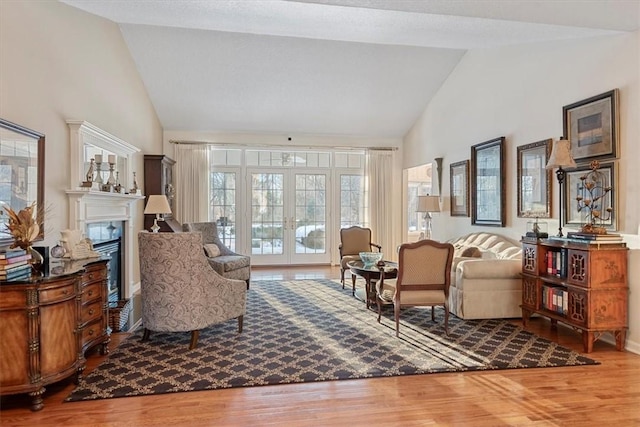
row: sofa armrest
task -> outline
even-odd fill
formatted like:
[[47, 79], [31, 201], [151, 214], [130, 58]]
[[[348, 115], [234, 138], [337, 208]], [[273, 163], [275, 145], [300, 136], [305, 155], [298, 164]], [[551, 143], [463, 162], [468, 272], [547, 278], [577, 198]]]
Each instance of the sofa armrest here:
[[451, 271], [455, 273], [457, 269], [458, 264], [464, 261], [471, 260], [476, 260], [476, 261], [480, 260], [480, 258], [474, 257], [454, 257], [452, 263]]
[[475, 259], [466, 259], [460, 261], [456, 267], [456, 277], [457, 281], [463, 278], [486, 279], [519, 278], [522, 267], [522, 261], [519, 259], [493, 259], [489, 260]]

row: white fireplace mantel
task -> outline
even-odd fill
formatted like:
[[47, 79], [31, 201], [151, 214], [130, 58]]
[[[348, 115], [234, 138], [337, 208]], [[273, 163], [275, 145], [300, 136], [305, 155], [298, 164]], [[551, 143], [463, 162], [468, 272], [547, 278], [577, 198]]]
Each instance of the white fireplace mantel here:
[[131, 162], [131, 156], [141, 150], [84, 121], [67, 121], [70, 129], [70, 152], [71, 160], [70, 189], [66, 190], [68, 198], [69, 216], [69, 228], [86, 232], [87, 224], [91, 223], [113, 221], [123, 221], [123, 227], [122, 245], [123, 251], [123, 298], [129, 298], [139, 289], [139, 283], [134, 282], [133, 271], [133, 262], [136, 254], [135, 247], [134, 218], [142, 208], [142, 204], [137, 204], [145, 198], [139, 194], [129, 194], [100, 191], [95, 189], [78, 187], [79, 183], [83, 178], [85, 162], [85, 145], [89, 144], [116, 154], [127, 161], [122, 163], [126, 171]]
[[124, 297], [129, 299], [137, 290], [138, 286], [133, 278], [134, 247], [135, 243], [132, 217], [137, 212], [136, 203], [145, 198], [140, 195], [129, 195], [91, 190], [67, 190], [69, 205], [69, 228], [85, 232], [88, 223], [111, 221], [123, 221], [123, 230], [122, 243], [124, 251], [123, 261], [124, 265], [123, 286]]

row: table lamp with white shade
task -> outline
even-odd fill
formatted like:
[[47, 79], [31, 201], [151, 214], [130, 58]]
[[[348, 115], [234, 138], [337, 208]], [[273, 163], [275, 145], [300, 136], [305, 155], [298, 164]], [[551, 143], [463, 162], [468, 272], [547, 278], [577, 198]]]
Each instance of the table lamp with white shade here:
[[171, 209], [167, 197], [164, 195], [150, 195], [148, 199], [147, 204], [144, 211], [144, 214], [155, 214], [154, 223], [150, 230], [156, 234], [160, 228], [157, 221], [161, 221], [165, 220], [160, 216], [162, 215], [171, 213]]
[[556, 175], [559, 185], [559, 230], [558, 237], [563, 237], [562, 227], [563, 205], [565, 201], [563, 196], [564, 182], [566, 175], [564, 168], [573, 168], [577, 166], [571, 154], [570, 141], [563, 139], [558, 139], [553, 145], [551, 154], [546, 166], [546, 169], [556, 169]]
[[431, 212], [440, 212], [440, 205], [439, 196], [433, 196], [427, 195], [425, 196], [418, 196], [417, 212], [424, 212], [424, 219], [426, 222], [426, 229], [423, 236], [422, 232], [419, 240], [427, 239], [431, 239], [432, 225], [431, 223], [432, 219]]

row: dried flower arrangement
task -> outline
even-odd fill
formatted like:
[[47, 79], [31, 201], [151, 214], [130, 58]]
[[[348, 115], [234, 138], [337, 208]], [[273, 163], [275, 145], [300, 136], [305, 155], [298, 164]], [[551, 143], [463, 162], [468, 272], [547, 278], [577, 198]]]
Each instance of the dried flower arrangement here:
[[38, 216], [38, 211], [36, 208], [36, 204], [35, 202], [16, 213], [12, 208], [8, 207], [3, 208], [9, 217], [9, 221], [7, 227], [14, 239], [14, 241], [10, 248], [19, 248], [26, 249], [32, 246], [33, 242], [38, 236], [40, 234], [41, 226], [37, 221]]

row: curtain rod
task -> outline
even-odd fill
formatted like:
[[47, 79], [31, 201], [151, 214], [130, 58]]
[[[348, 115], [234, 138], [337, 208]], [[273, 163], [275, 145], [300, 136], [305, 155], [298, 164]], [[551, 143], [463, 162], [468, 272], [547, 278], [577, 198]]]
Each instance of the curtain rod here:
[[[397, 151], [399, 147], [359, 147], [337, 146], [302, 146], [274, 145], [268, 144], [267, 147], [275, 147], [292, 150], [293, 149], [324, 149], [347, 150], [353, 150], [388, 151]], [[188, 141], [190, 140], [169, 140], [169, 143], [179, 145], [197, 145], [220, 146], [226, 147], [226, 146], [250, 148], [261, 148], [265, 146], [242, 143], [220, 142]]]

